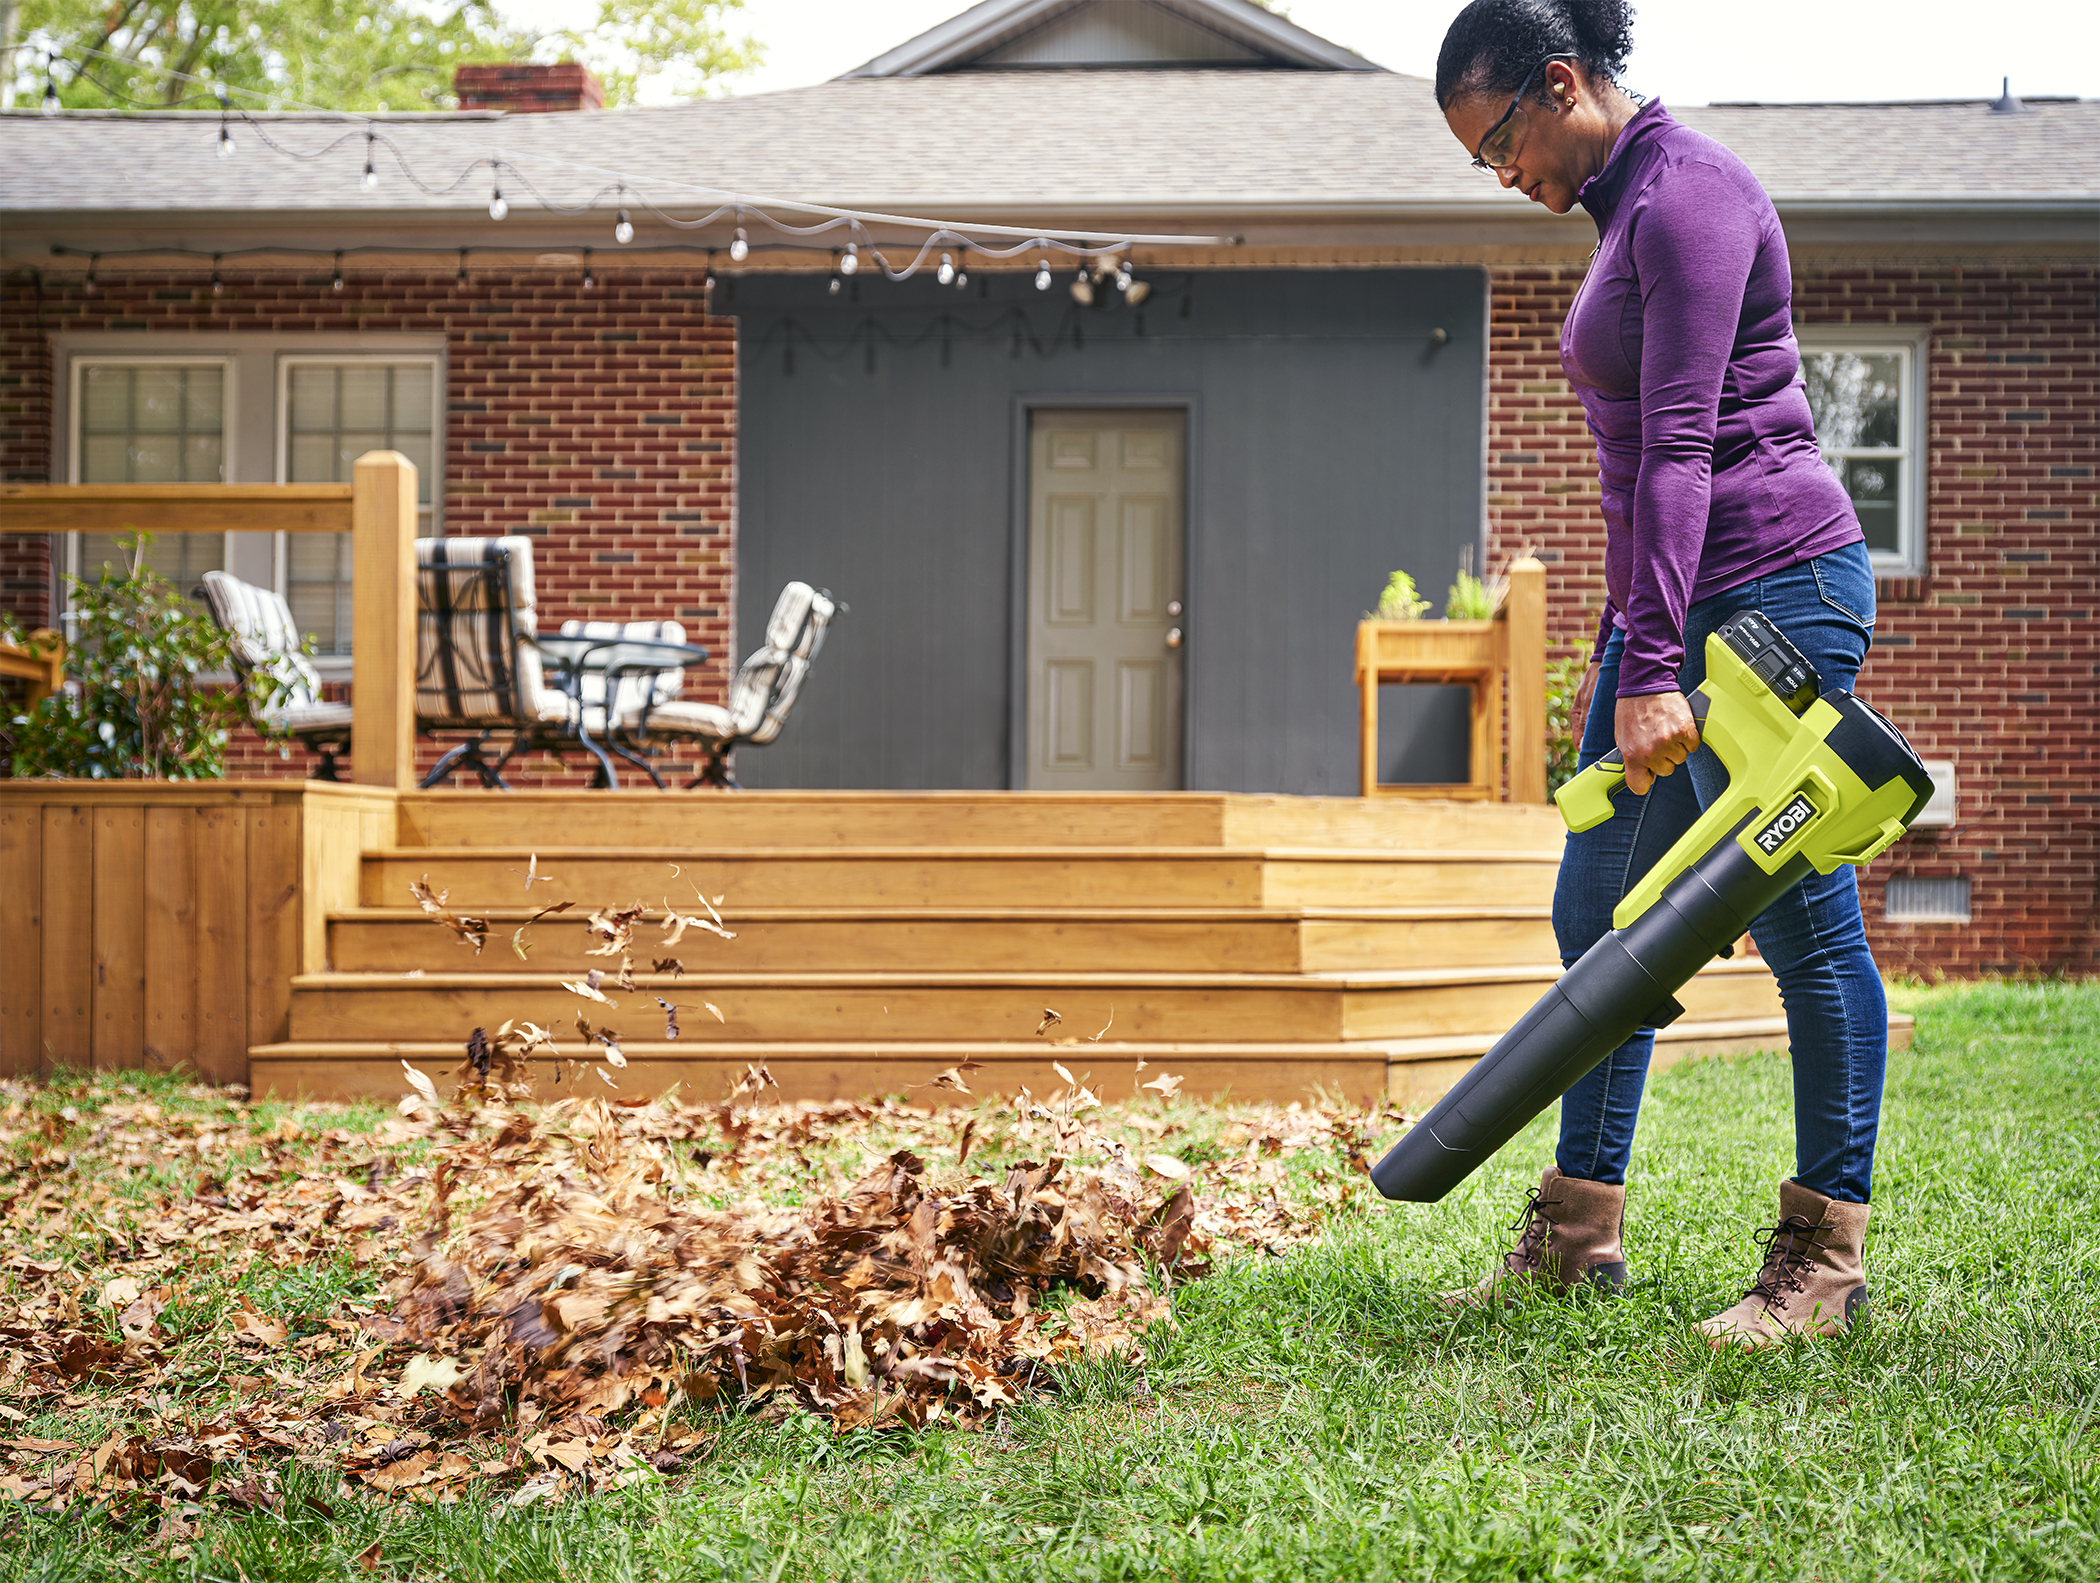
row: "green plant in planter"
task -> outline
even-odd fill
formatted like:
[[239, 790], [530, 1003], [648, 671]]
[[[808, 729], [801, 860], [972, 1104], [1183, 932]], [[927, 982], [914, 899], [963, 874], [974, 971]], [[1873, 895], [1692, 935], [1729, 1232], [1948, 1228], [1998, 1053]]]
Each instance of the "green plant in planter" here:
[[1467, 570], [1461, 570], [1448, 595], [1446, 616], [1455, 620], [1488, 620], [1494, 616], [1494, 596], [1485, 582]]
[[[119, 544], [131, 552], [128, 567], [104, 567], [95, 580], [67, 576], [74, 619], [66, 661], [67, 689], [5, 723], [5, 745], [15, 777], [197, 780], [223, 776], [225, 746], [232, 729], [250, 719], [248, 688], [201, 678], [232, 669], [232, 638], [143, 561], [148, 534]], [[277, 684], [258, 674], [254, 685], [266, 689]]]
[[1575, 775], [1583, 722], [1572, 718], [1574, 698], [1588, 665], [1592, 644], [1584, 639], [1571, 655], [1548, 663], [1546, 678], [1546, 753], [1549, 796]]
[[1384, 621], [1411, 621], [1419, 619], [1424, 611], [1429, 608], [1429, 602], [1418, 597], [1416, 585], [1411, 575], [1397, 568], [1391, 575], [1387, 585], [1379, 599], [1372, 619]]

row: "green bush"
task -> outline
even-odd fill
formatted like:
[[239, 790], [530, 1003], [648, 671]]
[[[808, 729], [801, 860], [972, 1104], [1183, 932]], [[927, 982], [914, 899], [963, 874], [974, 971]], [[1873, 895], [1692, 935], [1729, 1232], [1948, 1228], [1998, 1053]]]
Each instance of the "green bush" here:
[[[67, 576], [73, 620], [66, 662], [68, 688], [26, 713], [11, 714], [2, 741], [15, 777], [198, 780], [223, 776], [225, 746], [232, 729], [248, 720], [251, 700], [246, 685], [202, 682], [208, 673], [232, 670], [232, 640], [213, 620], [143, 562], [148, 534], [120, 543], [131, 552], [128, 567], [104, 567], [94, 580]], [[277, 684], [258, 675], [256, 685], [273, 689]]]
[[1572, 718], [1574, 698], [1589, 662], [1591, 643], [1584, 639], [1572, 655], [1548, 663], [1546, 685], [1547, 701], [1546, 716], [1548, 795], [1575, 776], [1583, 722]]
[[1374, 619], [1385, 621], [1410, 621], [1419, 619], [1430, 603], [1418, 597], [1416, 585], [1410, 573], [1395, 569], [1377, 603]]
[[1494, 616], [1494, 600], [1487, 585], [1468, 571], [1461, 570], [1448, 593], [1446, 616], [1455, 620], [1488, 620]]

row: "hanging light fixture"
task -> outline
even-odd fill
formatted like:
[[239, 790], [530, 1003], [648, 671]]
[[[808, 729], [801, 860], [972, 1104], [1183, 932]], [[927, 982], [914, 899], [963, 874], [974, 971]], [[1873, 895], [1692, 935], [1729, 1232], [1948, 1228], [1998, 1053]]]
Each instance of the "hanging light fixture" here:
[[947, 286], [953, 284], [956, 277], [956, 270], [951, 254], [943, 252], [935, 276], [940, 285]]
[[220, 269], [221, 255], [214, 253], [212, 257], [212, 272], [210, 286], [211, 294], [215, 297], [223, 296], [223, 285]]
[[1126, 255], [1118, 260], [1114, 279], [1118, 290], [1127, 294], [1133, 281], [1133, 274], [1129, 260]]
[[48, 75], [40, 106], [41, 114], [47, 117], [55, 117], [61, 113], [62, 105], [53, 79]]
[[230, 103], [223, 91], [219, 96], [222, 118], [216, 150], [218, 157], [224, 159], [232, 156], [235, 151], [235, 145], [230, 133], [229, 119], [230, 115]]
[[376, 133], [368, 130], [367, 137], [367, 152], [361, 179], [362, 186], [368, 191], [377, 188], [379, 179], [374, 160], [376, 148]]
[[467, 286], [469, 281], [467, 261], [468, 257], [468, 249], [462, 248], [459, 252], [459, 263], [456, 279], [457, 285], [463, 288]]
[[342, 272], [342, 253], [339, 249], [334, 255], [334, 271], [331, 286], [332, 292], [341, 293], [344, 289], [344, 280]]
[[1048, 291], [1052, 283], [1052, 277], [1049, 258], [1043, 256], [1039, 261], [1038, 269], [1034, 278], [1035, 288], [1039, 291]]
[[954, 284], [959, 291], [967, 287], [968, 282], [966, 250], [958, 250], [958, 264]]
[[1086, 269], [1083, 265], [1076, 272], [1069, 288], [1070, 294], [1075, 302], [1082, 306], [1091, 306], [1095, 300], [1095, 287]]
[[92, 253], [90, 257], [90, 262], [84, 281], [84, 289], [89, 294], [95, 293], [97, 289], [97, 271], [99, 263], [99, 253]]
[[840, 258], [838, 252], [834, 250], [832, 256], [833, 261], [828, 283], [828, 293], [833, 296], [837, 296], [842, 288]]
[[851, 277], [858, 272], [860, 263], [857, 244], [849, 242], [839, 263], [840, 272]]
[[582, 251], [583, 263], [582, 288], [587, 291], [595, 289], [597, 283], [591, 263], [591, 249], [585, 247]]
[[488, 209], [489, 216], [494, 221], [502, 221], [509, 213], [509, 206], [500, 190], [500, 162], [496, 162], [492, 169], [492, 194]]
[[729, 254], [732, 261], [741, 263], [748, 257], [749, 245], [745, 229], [741, 222], [741, 210], [738, 214], [739, 222], [735, 227], [729, 249]]
[[710, 249], [708, 256], [708, 263], [703, 282], [703, 293], [711, 308], [711, 299], [716, 287], [715, 260], [715, 253]]
[[624, 207], [619, 209], [613, 235], [617, 243], [624, 245], [632, 242], [635, 232], [628, 210]]

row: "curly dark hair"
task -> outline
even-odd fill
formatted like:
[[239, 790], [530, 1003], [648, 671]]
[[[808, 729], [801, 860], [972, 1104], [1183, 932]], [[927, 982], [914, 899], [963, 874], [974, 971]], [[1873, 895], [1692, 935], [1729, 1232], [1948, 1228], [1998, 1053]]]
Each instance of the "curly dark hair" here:
[[1521, 91], [1546, 57], [1570, 53], [1593, 78], [1616, 81], [1632, 48], [1633, 6], [1626, 0], [1471, 0], [1450, 25], [1440, 50], [1435, 81], [1437, 104], [1445, 110], [1460, 95], [1508, 96]]

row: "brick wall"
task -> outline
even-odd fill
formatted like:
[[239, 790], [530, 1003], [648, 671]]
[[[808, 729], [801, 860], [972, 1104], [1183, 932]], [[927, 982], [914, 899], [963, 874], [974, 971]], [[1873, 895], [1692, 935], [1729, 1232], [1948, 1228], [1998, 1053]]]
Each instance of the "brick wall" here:
[[[1796, 267], [1796, 317], [1805, 324], [1895, 324], [1930, 327], [1926, 577], [1881, 583], [1876, 643], [1860, 686], [1928, 758], [1953, 759], [1959, 768], [1959, 822], [1949, 830], [1916, 832], [1868, 871], [1862, 891], [1877, 954], [1887, 970], [1920, 974], [2100, 970], [2100, 653], [2100, 343], [2093, 268]], [[1489, 500], [1491, 560], [1532, 544], [1551, 567], [1550, 632], [1560, 651], [1593, 633], [1602, 603], [1602, 546], [1594, 457], [1579, 407], [1560, 374], [1556, 339], [1581, 272], [1573, 268], [1510, 269], [1494, 272], [1489, 407]], [[1973, 890], [1971, 924], [1890, 924], [1883, 915], [1883, 882], [1892, 875], [1968, 876]]]
[[[0, 323], [0, 466], [11, 481], [48, 478], [53, 406], [49, 331], [115, 330], [170, 334], [271, 331], [289, 336], [350, 332], [442, 333], [448, 347], [445, 532], [457, 536], [521, 533], [533, 536], [541, 630], [570, 617], [674, 617], [712, 657], [708, 674], [688, 677], [685, 696], [720, 702], [733, 659], [734, 323], [707, 316], [698, 275], [601, 272], [596, 290], [583, 291], [575, 274], [474, 275], [463, 288], [452, 274], [347, 275], [343, 292], [331, 291], [329, 275], [226, 274], [224, 294], [212, 296], [207, 275], [111, 277], [105, 269], [98, 288], [11, 277]], [[31, 621], [45, 619], [49, 575], [44, 540], [0, 538], [0, 600]], [[261, 741], [237, 743], [231, 774], [301, 775], [308, 767], [301, 750], [287, 762]], [[522, 765], [517, 784], [574, 784], [585, 777], [541, 756]]]

